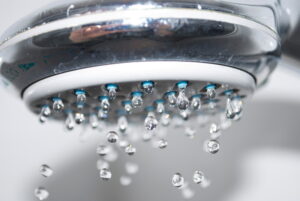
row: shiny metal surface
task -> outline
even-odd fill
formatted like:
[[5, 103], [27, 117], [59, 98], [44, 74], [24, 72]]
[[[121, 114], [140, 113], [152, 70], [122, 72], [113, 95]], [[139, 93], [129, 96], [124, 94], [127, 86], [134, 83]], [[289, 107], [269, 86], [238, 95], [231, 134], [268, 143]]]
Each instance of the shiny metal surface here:
[[[95, 1], [85, 1], [78, 3], [59, 5], [49, 9], [22, 22], [23, 26], [15, 25], [13, 29], [26, 26], [20, 31], [9, 31], [3, 36], [7, 39], [0, 48], [0, 56], [3, 61], [1, 72], [7, 83], [11, 83], [21, 92], [30, 85], [41, 79], [58, 74], [78, 69], [117, 63], [144, 61], [187, 61], [218, 64], [237, 68], [249, 73], [256, 79], [258, 85], [262, 84], [275, 67], [280, 53], [280, 36], [283, 32], [280, 22], [277, 20], [281, 12], [277, 4], [270, 3], [268, 7], [258, 4], [256, 5], [214, 1], [177, 1], [173, 2], [163, 1], [103, 1], [99, 3]], [[258, 15], [250, 17], [254, 7], [260, 14], [263, 10], [265, 22]], [[193, 17], [195, 13], [204, 13], [214, 17]], [[163, 16], [166, 12], [174, 16], [170, 17]], [[108, 15], [114, 16], [109, 20]], [[76, 24], [68, 24], [72, 21]], [[190, 12], [190, 16], [185, 14]]]

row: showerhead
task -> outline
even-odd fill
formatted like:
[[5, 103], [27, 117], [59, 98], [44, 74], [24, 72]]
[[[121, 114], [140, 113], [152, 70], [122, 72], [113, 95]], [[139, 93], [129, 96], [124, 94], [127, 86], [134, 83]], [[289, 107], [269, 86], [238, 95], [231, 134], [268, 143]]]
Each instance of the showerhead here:
[[[39, 114], [42, 122], [50, 116], [54, 119], [61, 120], [75, 115], [75, 120], [78, 124], [83, 123], [89, 117], [95, 126], [95, 114], [101, 119], [111, 123], [123, 115], [137, 119], [144, 118], [144, 115], [156, 110], [158, 114], [167, 113], [181, 116], [185, 119], [201, 115], [213, 116], [217, 114], [227, 112], [231, 105], [229, 100], [243, 100], [254, 92], [255, 88], [265, 82], [276, 65], [280, 50], [280, 37], [284, 29], [276, 20], [280, 12], [274, 14], [268, 22], [257, 16], [249, 15], [252, 8], [241, 4], [209, 1], [151, 1], [147, 2], [135, 1], [124, 2], [120, 1], [83, 1], [70, 4], [59, 4], [37, 15], [27, 18], [7, 32], [2, 39], [1, 48], [1, 74], [5, 83], [14, 87], [32, 111]], [[236, 116], [227, 114], [228, 118]]]

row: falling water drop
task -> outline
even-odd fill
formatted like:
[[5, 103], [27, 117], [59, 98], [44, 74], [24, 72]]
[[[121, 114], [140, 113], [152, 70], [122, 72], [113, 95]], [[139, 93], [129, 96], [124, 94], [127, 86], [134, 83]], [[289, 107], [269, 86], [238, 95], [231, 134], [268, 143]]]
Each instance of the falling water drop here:
[[148, 112], [148, 114], [146, 118], [145, 117], [144, 125], [147, 130], [153, 130], [157, 127], [158, 123], [158, 122], [156, 118], [154, 113], [152, 112]]
[[100, 102], [100, 106], [102, 110], [104, 113], [108, 113], [110, 109], [109, 97], [107, 96], [100, 96], [99, 98]]
[[185, 92], [186, 87], [187, 89], [188, 83], [187, 81], [181, 81], [176, 84], [179, 90], [179, 91], [176, 102], [177, 107], [181, 110], [186, 110], [188, 108], [189, 104], [189, 99], [186, 97]]
[[206, 145], [205, 149], [206, 147], [206, 151], [212, 154], [216, 154], [219, 150], [220, 149], [220, 145], [218, 141], [216, 140], [209, 140], [208, 142], [207, 140], [205, 147]]
[[49, 196], [49, 192], [43, 187], [39, 187], [34, 190], [34, 194], [37, 199], [41, 201], [46, 200]]
[[167, 92], [165, 95], [166, 98], [169, 105], [169, 106], [174, 107], [176, 104], [177, 100], [176, 96], [176, 92], [174, 91], [169, 91], [171, 92]]
[[123, 104], [124, 109], [127, 114], [131, 114], [132, 113], [132, 109], [133, 109], [131, 100], [124, 100], [126, 101], [122, 101], [122, 106]]
[[107, 135], [107, 138], [108, 142], [112, 143], [116, 143], [117, 142], [119, 138], [117, 133], [114, 131], [109, 131]]
[[118, 85], [114, 84], [107, 84], [106, 87], [107, 92], [108, 90], [108, 95], [110, 100], [114, 100], [115, 99], [117, 95]]
[[67, 117], [65, 123], [67, 129], [70, 130], [74, 129], [75, 125], [75, 120], [73, 114], [71, 110], [70, 110], [68, 111], [67, 112]]
[[189, 119], [190, 111], [186, 110], [181, 110], [179, 113], [181, 118], [186, 121]]
[[41, 123], [45, 123], [47, 121], [47, 117], [46, 117], [43, 115], [39, 115], [39, 120]]
[[160, 99], [155, 101], [156, 105], [156, 112], [160, 114], [164, 113], [165, 109], [164, 102], [164, 100]]
[[218, 139], [221, 135], [221, 131], [220, 126], [215, 123], [212, 123], [210, 126], [209, 132], [210, 132], [212, 140], [213, 139]]
[[124, 186], [128, 186], [132, 183], [132, 179], [130, 177], [126, 176], [121, 176], [120, 179], [120, 184]]
[[184, 180], [183, 176], [179, 173], [175, 173], [172, 178], [172, 185], [175, 187], [179, 188], [183, 186], [184, 184]]
[[171, 115], [168, 113], [163, 113], [161, 117], [160, 121], [163, 126], [168, 126], [170, 124], [171, 120]]
[[100, 178], [103, 180], [107, 181], [111, 179], [112, 178], [112, 174], [110, 170], [111, 169], [106, 168], [102, 168], [100, 171]]
[[228, 98], [227, 100], [226, 111], [226, 114], [227, 118], [237, 120], [239, 116], [239, 114], [241, 114], [242, 113], [243, 105], [242, 99], [238, 96], [232, 98]]
[[99, 125], [98, 118], [96, 114], [95, 113], [91, 113], [93, 114], [90, 114], [89, 120], [90, 126], [94, 129], [96, 129]]
[[220, 131], [220, 128], [216, 123], [212, 123], [210, 126], [209, 133], [210, 131], [210, 134], [216, 133]]
[[177, 107], [181, 110], [185, 110], [187, 109], [189, 105], [189, 101], [185, 94], [184, 89], [181, 89], [179, 92], [177, 99], [177, 103], [176, 101]]
[[136, 152], [136, 148], [134, 147], [130, 144], [125, 148], [125, 152], [129, 155], [130, 155], [130, 156], [135, 154]]
[[194, 95], [192, 98], [191, 104], [192, 108], [192, 109], [196, 110], [200, 110], [201, 106], [201, 98], [200, 97], [202, 96], [198, 95]]
[[214, 99], [216, 96], [216, 85], [214, 84], [210, 84], [205, 87], [206, 91], [206, 96], [210, 99]]
[[49, 117], [51, 114], [51, 110], [49, 106], [50, 105], [45, 105], [43, 106], [42, 106], [40, 114], [40, 116]]
[[76, 114], [75, 112], [75, 121], [78, 125], [79, 124], [83, 123], [85, 119], [85, 115], [82, 113], [77, 112]]
[[138, 91], [134, 91], [136, 92], [132, 92], [132, 98], [131, 103], [132, 101], [132, 106], [136, 108], [139, 107], [141, 107], [143, 105], [143, 101], [142, 97], [143, 93]]
[[204, 180], [204, 176], [203, 172], [202, 172], [198, 170], [194, 172], [193, 179], [194, 183], [199, 184], [203, 182]]
[[153, 92], [154, 84], [154, 82], [152, 81], [146, 81], [141, 83], [142, 88], [145, 93], [150, 94]]
[[101, 108], [98, 108], [98, 118], [101, 119], [107, 119], [108, 117], [108, 113], [107, 112], [103, 112], [105, 111]]
[[137, 173], [139, 171], [139, 167], [136, 163], [128, 162], [125, 164], [125, 169], [128, 174], [132, 174], [132, 175]]
[[118, 127], [121, 132], [125, 132], [128, 127], [128, 122], [126, 116], [120, 116], [118, 119]]
[[52, 107], [53, 111], [57, 112], [61, 112], [64, 108], [64, 104], [61, 98], [55, 97], [56, 98], [52, 98], [53, 103]]
[[42, 166], [41, 164], [40, 171], [41, 175], [47, 178], [48, 177], [52, 176], [53, 175], [53, 171], [48, 165], [44, 164]]
[[159, 139], [158, 146], [160, 149], [164, 149], [168, 146], [168, 142], [164, 139], [161, 139], [160, 141]]

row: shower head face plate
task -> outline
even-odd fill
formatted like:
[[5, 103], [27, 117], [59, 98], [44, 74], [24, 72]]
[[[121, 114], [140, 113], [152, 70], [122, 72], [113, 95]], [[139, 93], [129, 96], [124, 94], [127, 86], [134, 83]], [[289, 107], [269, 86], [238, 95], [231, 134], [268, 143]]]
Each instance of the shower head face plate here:
[[[244, 101], [246, 97], [250, 97], [255, 89], [255, 79], [249, 74], [240, 70], [218, 65], [190, 62], [137, 62], [133, 63], [117, 64], [74, 71], [47, 78], [36, 83], [25, 90], [24, 95], [24, 99], [27, 104], [34, 113], [40, 114], [44, 107], [48, 106], [52, 111], [50, 119], [65, 121], [69, 113], [76, 114], [82, 114], [85, 118], [87, 123], [90, 116], [96, 114], [100, 120], [104, 120], [110, 123], [115, 123], [120, 116], [126, 116], [130, 119], [134, 119], [135, 123], [143, 121], [148, 112], [153, 112], [159, 115], [166, 113], [172, 116], [180, 116], [185, 119], [189, 118], [191, 123], [197, 116], [202, 115], [214, 116], [217, 114], [223, 114], [226, 112], [227, 100], [233, 97], [239, 97]], [[188, 102], [184, 110], [180, 109], [178, 102], [182, 89]], [[60, 99], [63, 104], [63, 109], [58, 112], [54, 112], [55, 99]], [[142, 104], [136, 108], [134, 104], [134, 95], [141, 97]], [[85, 94], [84, 103], [78, 103], [78, 95]], [[193, 107], [194, 98], [198, 98], [200, 106]], [[111, 100], [109, 89], [113, 89], [115, 93], [115, 97]], [[171, 105], [168, 95], [173, 95], [175, 102]], [[154, 89], [150, 91], [144, 88], [150, 85]], [[159, 104], [163, 105], [162, 111], [159, 111]], [[131, 110], [127, 112], [126, 108], [129, 104]], [[214, 94], [210, 95], [208, 91], [212, 89]]]

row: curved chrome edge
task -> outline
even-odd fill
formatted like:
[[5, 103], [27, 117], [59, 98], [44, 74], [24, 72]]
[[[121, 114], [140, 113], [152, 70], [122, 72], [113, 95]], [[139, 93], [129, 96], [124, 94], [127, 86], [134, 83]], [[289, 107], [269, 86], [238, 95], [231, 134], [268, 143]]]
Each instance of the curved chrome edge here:
[[[87, 14], [79, 16], [74, 16], [39, 26], [21, 33], [13, 37], [8, 40], [3, 42], [0, 46], [0, 50], [2, 50], [9, 46], [13, 45], [29, 38], [53, 31], [54, 31], [66, 28], [71, 28], [97, 22], [102, 22], [118, 20], [147, 18], [152, 19], [166, 18], [175, 19], [188, 19], [209, 20], [230, 23], [243, 26], [263, 32], [269, 35], [275, 39], [275, 40], [280, 41], [278, 34], [270, 28], [264, 25], [244, 17], [239, 16], [222, 12], [205, 10], [188, 9], [176, 8], [154, 8], [156, 9], [136, 10], [108, 11], [99, 13]], [[132, 21], [132, 23], [138, 23], [133, 21]]]

